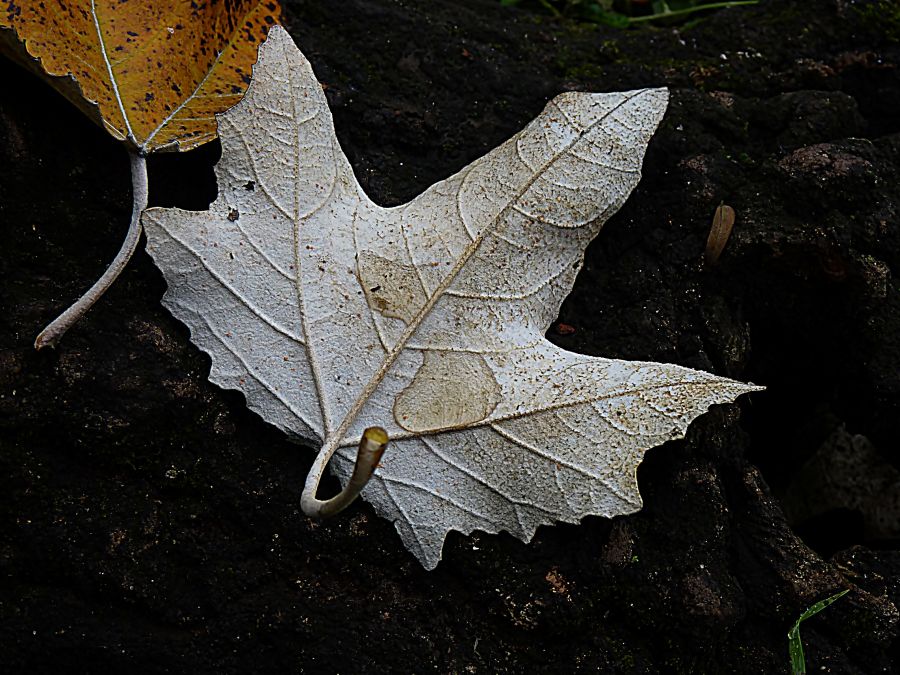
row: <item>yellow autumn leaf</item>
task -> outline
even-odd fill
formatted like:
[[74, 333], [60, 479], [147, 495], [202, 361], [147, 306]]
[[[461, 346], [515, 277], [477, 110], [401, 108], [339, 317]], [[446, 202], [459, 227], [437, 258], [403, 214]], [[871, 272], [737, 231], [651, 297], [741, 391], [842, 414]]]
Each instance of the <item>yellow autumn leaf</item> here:
[[179, 0], [44, 0], [37, 2], [9, 2], [0, 12], [0, 50], [33, 70], [48, 74], [50, 83], [118, 138], [143, 154], [155, 150], [189, 150], [216, 137], [215, 116], [238, 102], [250, 81], [252, 64], [256, 61], [258, 45], [281, 16], [277, 0], [228, 0], [216, 3]]

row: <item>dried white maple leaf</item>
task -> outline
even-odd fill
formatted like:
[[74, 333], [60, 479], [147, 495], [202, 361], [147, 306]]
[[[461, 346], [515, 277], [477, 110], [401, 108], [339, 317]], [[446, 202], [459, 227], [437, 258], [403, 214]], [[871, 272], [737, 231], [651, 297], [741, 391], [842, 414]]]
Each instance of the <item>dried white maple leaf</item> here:
[[527, 543], [541, 524], [631, 513], [641, 508], [635, 471], [647, 449], [682, 435], [693, 418], [756, 387], [673, 365], [594, 358], [564, 351], [543, 338], [582, 265], [584, 248], [637, 184], [644, 151], [668, 104], [665, 88], [606, 94], [570, 93], [558, 95], [532, 123], [501, 146], [403, 206], [383, 209], [364, 195], [336, 138], [327, 102], [309, 64], [283, 29], [275, 27], [263, 47], [244, 100], [218, 119], [223, 153], [217, 168], [219, 196], [206, 213], [152, 208], [144, 215], [149, 250], [169, 282], [164, 304], [191, 329], [193, 342], [212, 356], [211, 381], [243, 392], [251, 408], [282, 429], [323, 444], [301, 500], [307, 514], [320, 511], [315, 490], [328, 461], [344, 484], [349, 480], [362, 431], [373, 423], [385, 427], [392, 441], [363, 495], [381, 515], [394, 521], [404, 543], [429, 570], [437, 565], [447, 531], [508, 531]]

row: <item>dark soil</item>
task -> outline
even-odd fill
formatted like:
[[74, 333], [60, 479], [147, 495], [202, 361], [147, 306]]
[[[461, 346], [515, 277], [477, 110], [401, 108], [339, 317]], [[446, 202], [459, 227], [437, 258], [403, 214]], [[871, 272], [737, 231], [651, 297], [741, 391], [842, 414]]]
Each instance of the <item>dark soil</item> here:
[[[566, 89], [605, 91], [663, 84], [672, 88], [672, 104], [646, 155], [644, 180], [588, 251], [587, 264], [559, 318], [576, 332], [550, 337], [565, 347], [591, 354], [673, 362], [767, 385], [767, 391], [715, 409], [694, 423], [686, 439], [650, 451], [638, 474], [645, 507], [633, 516], [543, 528], [528, 546], [507, 535], [449, 536], [438, 570], [425, 573], [388, 524], [361, 502], [330, 523], [314, 524], [299, 512], [300, 487], [314, 456], [247, 411], [241, 395], [208, 384], [209, 359], [189, 343], [187, 330], [160, 306], [164, 280], [143, 250], [100, 304], [53, 350], [33, 351], [34, 334], [97, 278], [121, 241], [131, 205], [125, 150], [44, 84], [7, 65], [0, 111], [0, 660], [5, 672], [252, 673], [315, 672], [786, 672], [788, 628], [807, 606], [846, 587], [851, 593], [802, 626], [810, 671], [886, 673], [900, 657], [900, 288], [894, 273], [900, 268], [900, 14], [894, 1], [792, 0], [715, 13], [690, 28], [650, 27], [626, 31], [568, 23], [488, 0], [287, 2], [284, 22], [326, 86], [340, 138], [364, 187], [382, 204], [400, 203], [494, 147], [538, 113], [548, 98]], [[215, 195], [216, 146], [150, 159], [151, 204], [203, 208]], [[736, 209], [737, 224], [717, 265], [703, 265], [703, 252], [714, 210], [722, 200]]]

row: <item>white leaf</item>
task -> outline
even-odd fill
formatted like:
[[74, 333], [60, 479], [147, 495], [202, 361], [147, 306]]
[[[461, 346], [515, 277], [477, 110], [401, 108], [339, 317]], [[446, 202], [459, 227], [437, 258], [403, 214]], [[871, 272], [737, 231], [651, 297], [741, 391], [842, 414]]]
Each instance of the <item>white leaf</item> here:
[[323, 444], [309, 484], [313, 492], [328, 461], [344, 483], [351, 473], [360, 436], [368, 425], [384, 426], [392, 442], [363, 495], [381, 515], [394, 521], [404, 543], [429, 570], [437, 564], [447, 531], [507, 530], [527, 543], [541, 524], [634, 512], [641, 507], [635, 473], [646, 449], [683, 435], [690, 421], [712, 406], [758, 388], [674, 365], [594, 358], [564, 351], [543, 338], [581, 267], [585, 247], [638, 183], [644, 151], [667, 106], [667, 90], [651, 89], [609, 94], [568, 93], [557, 96], [533, 122], [501, 146], [403, 206], [383, 209], [364, 195], [336, 139], [325, 97], [308, 63], [284, 30], [275, 26], [262, 47], [251, 85], [242, 102], [218, 119], [223, 153], [217, 168], [219, 196], [206, 213], [152, 208], [144, 216], [149, 250], [169, 282], [164, 304], [191, 329], [193, 342], [212, 356], [211, 381], [244, 392], [249, 406], [277, 427]]

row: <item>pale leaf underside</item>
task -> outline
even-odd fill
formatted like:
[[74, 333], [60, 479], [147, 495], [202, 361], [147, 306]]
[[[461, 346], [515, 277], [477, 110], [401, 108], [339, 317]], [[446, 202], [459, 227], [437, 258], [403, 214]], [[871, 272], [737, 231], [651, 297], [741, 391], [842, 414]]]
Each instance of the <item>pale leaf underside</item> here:
[[218, 120], [223, 153], [217, 168], [219, 196], [206, 213], [152, 208], [144, 216], [149, 250], [167, 278], [166, 306], [191, 328], [193, 341], [212, 356], [212, 381], [244, 392], [250, 407], [278, 427], [324, 445], [320, 455], [346, 483], [364, 427], [380, 424], [388, 431], [392, 443], [362, 495], [395, 524], [403, 541], [428, 569], [436, 566], [447, 531], [508, 531], [527, 543], [541, 524], [628, 513], [641, 508], [635, 471], [647, 449], [683, 435], [690, 421], [712, 406], [758, 388], [674, 365], [601, 359], [563, 351], [543, 338], [582, 263], [584, 249], [638, 182], [644, 151], [667, 106], [667, 91], [652, 89], [610, 94], [569, 93], [556, 97], [534, 121], [504, 144], [405, 205], [386, 210], [365, 196], [336, 140], [326, 100], [310, 66], [283, 29], [275, 27], [263, 47], [246, 98]]

